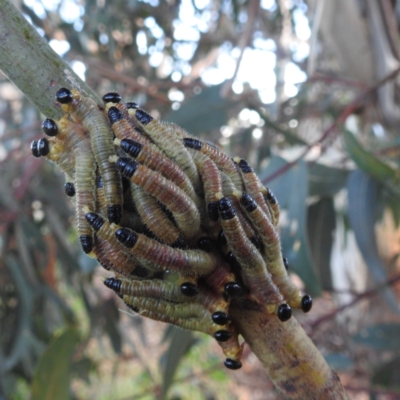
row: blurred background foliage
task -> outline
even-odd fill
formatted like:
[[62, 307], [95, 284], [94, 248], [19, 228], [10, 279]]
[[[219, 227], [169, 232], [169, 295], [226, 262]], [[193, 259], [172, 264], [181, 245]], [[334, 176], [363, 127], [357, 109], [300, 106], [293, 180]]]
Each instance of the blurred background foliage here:
[[[298, 317], [354, 398], [400, 399], [400, 358], [398, 340], [400, 332], [399, 285], [400, 218], [399, 195], [399, 50], [400, 2], [395, 0], [338, 0], [334, 2], [311, 0], [114, 0], [14, 0], [16, 6], [48, 42], [99, 95], [117, 90], [126, 101], [135, 101], [157, 117], [176, 122], [192, 133], [221, 146], [231, 155], [248, 159], [277, 197], [283, 210], [280, 227], [283, 252], [288, 259], [294, 279], [316, 297], [312, 314]], [[212, 339], [130, 315], [119, 299], [101, 284], [107, 273], [79, 250], [72, 205], [63, 192], [63, 177], [50, 163], [30, 157], [29, 142], [42, 136], [40, 126], [43, 117], [0, 72], [0, 399], [238, 399], [275, 399], [271, 384], [252, 353], [246, 348], [243, 369], [236, 373], [223, 370], [221, 355]]]

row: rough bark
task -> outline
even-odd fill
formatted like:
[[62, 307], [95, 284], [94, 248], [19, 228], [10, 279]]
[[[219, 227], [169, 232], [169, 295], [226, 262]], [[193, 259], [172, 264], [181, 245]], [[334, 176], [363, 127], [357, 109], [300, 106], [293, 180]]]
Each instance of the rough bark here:
[[230, 308], [230, 313], [237, 327], [247, 343], [265, 368], [275, 386], [277, 391], [282, 399], [299, 400], [344, 400], [349, 399], [342, 386], [336, 373], [332, 371], [320, 353], [294, 317], [285, 322], [281, 322], [277, 317], [236, 305]]

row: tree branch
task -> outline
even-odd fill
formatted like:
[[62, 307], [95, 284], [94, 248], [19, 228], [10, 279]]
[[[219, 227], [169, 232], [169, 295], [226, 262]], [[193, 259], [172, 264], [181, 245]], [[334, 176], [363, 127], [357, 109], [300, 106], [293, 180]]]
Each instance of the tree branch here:
[[[263, 312], [238, 307], [231, 307], [232, 317], [246, 341], [260, 360], [273, 380], [282, 398], [289, 399], [331, 399], [340, 400], [348, 399], [336, 374], [330, 368], [298, 323], [295, 318], [283, 323], [275, 316], [267, 315]], [[9, 0], [0, 0], [0, 67], [8, 77], [30, 100], [47, 117], [59, 119], [64, 113], [54, 103], [54, 94], [61, 87], [76, 88], [82, 93], [100, 102], [97, 96], [47, 44], [44, 40], [12, 4]]]
[[0, 68], [4, 73], [45, 116], [58, 119], [64, 114], [54, 103], [54, 95], [60, 87], [74, 88], [99, 102], [99, 98], [92, 89], [87, 86], [76, 74], [52, 49], [36, 30], [24, 17], [18, 9], [8, 0], [0, 0]]
[[260, 361], [269, 375], [282, 399], [295, 400], [349, 400], [345, 392], [336, 373], [332, 371], [320, 353], [294, 317], [283, 323], [277, 319], [255, 310], [244, 309], [236, 306], [229, 308], [232, 318], [246, 342]]

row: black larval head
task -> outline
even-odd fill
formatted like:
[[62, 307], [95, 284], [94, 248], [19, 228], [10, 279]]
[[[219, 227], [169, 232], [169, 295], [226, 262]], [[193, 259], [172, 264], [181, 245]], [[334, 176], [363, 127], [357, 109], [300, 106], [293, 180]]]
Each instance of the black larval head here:
[[138, 121], [142, 123], [143, 125], [147, 125], [149, 123], [153, 120], [153, 117], [149, 114], [143, 110], [139, 109], [137, 109], [135, 114]]
[[246, 192], [243, 192], [240, 201], [243, 206], [246, 210], [248, 212], [252, 212], [257, 208], [257, 204], [253, 198]]
[[75, 187], [74, 183], [70, 182], [66, 182], [64, 186], [64, 188], [65, 192], [68, 197], [72, 197], [75, 196], [76, 190], [75, 192]]
[[122, 205], [118, 204], [113, 204], [115, 205], [108, 205], [107, 208], [107, 216], [110, 223], [113, 223], [118, 224], [120, 221], [122, 217]]
[[223, 330], [219, 330], [214, 334], [214, 338], [218, 341], [221, 342], [225, 342], [229, 340], [232, 336], [232, 335], [229, 331]]
[[38, 145], [37, 140], [36, 142], [35, 140], [31, 142], [31, 147], [30, 145], [32, 155], [37, 158], [41, 157], [41, 156], [38, 149]]
[[239, 297], [243, 295], [244, 293], [244, 291], [242, 287], [236, 282], [230, 282], [225, 285], [225, 291], [228, 296], [233, 298], [234, 297]]
[[81, 235], [79, 238], [81, 245], [82, 248], [84, 252], [85, 253], [87, 254], [91, 252], [93, 248], [93, 237], [90, 235]]
[[104, 219], [96, 213], [90, 212], [86, 214], [85, 217], [88, 222], [92, 227], [95, 231], [97, 231], [101, 228], [104, 223]]
[[104, 283], [105, 286], [113, 290], [114, 292], [119, 293], [121, 288], [121, 285], [122, 281], [118, 279], [114, 278], [110, 277], [112, 278], [106, 278], [103, 283]]
[[222, 197], [218, 202], [218, 209], [221, 219], [226, 220], [232, 219], [236, 214], [236, 213], [230, 200], [226, 197]]
[[106, 94], [102, 97], [102, 99], [104, 102], [105, 103], [118, 103], [121, 101], [121, 97], [119, 93], [115, 92], [110, 92]]
[[65, 88], [60, 88], [56, 93], [55, 97], [58, 102], [62, 104], [67, 104], [72, 102], [73, 98], [72, 92], [69, 89]]
[[283, 322], [284, 322], [290, 319], [292, 315], [292, 310], [288, 304], [284, 303], [285, 304], [281, 304], [278, 309], [278, 318]]
[[199, 290], [197, 286], [192, 283], [188, 282], [181, 284], [180, 289], [181, 291], [185, 296], [192, 297], [198, 294]]
[[313, 301], [311, 296], [307, 295], [304, 295], [301, 302], [301, 308], [304, 313], [306, 313], [310, 311], [311, 310]]
[[122, 175], [128, 178], [130, 178], [136, 171], [139, 165], [136, 161], [131, 159], [127, 157], [119, 157], [116, 163], [116, 168], [120, 171]]
[[224, 325], [228, 324], [231, 320], [231, 319], [227, 313], [221, 311], [217, 311], [212, 314], [212, 318], [213, 322], [219, 325]]
[[45, 156], [49, 154], [50, 150], [49, 143], [47, 139], [46, 138], [42, 138], [38, 141], [37, 146], [38, 150], [41, 156]]
[[47, 135], [51, 137], [53, 137], [57, 135], [58, 133], [58, 129], [57, 125], [54, 120], [48, 118], [44, 120], [42, 124], [42, 131]]
[[115, 235], [118, 241], [126, 246], [126, 247], [131, 248], [136, 244], [138, 238], [136, 233], [127, 228], [121, 228], [116, 231]]
[[234, 360], [229, 358], [227, 358], [224, 362], [225, 367], [232, 370], [237, 370], [241, 368], [242, 366], [242, 365], [241, 361]]
[[122, 113], [118, 108], [113, 106], [114, 107], [110, 107], [108, 111], [108, 117], [111, 124], [112, 125], [118, 121], [124, 119], [124, 117]]

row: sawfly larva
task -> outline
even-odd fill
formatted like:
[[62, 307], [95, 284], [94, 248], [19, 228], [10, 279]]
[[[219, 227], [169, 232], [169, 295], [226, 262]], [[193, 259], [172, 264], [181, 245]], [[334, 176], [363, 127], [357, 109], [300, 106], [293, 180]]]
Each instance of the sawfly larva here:
[[[122, 216], [120, 221], [120, 225], [128, 227], [134, 230], [143, 231], [143, 224], [138, 214], [132, 198], [130, 186], [130, 180], [129, 185], [124, 192], [124, 206]], [[96, 209], [101, 211], [101, 213], [106, 214], [106, 205], [104, 197], [103, 182], [101, 176], [97, 176], [96, 181]], [[123, 181], [126, 179], [124, 177]]]
[[95, 184], [96, 180], [95, 175], [96, 171], [93, 167], [95, 161], [89, 141], [83, 141], [74, 149], [76, 165], [75, 169], [76, 211], [76, 215], [79, 237], [83, 251], [87, 254], [91, 252], [94, 244], [93, 231], [86, 219], [84, 209], [95, 210], [96, 200], [95, 193], [96, 195]]
[[141, 128], [140, 129], [139, 124], [136, 119], [130, 115], [129, 110], [134, 105], [136, 109], [138, 104], [131, 102], [124, 104], [120, 103], [121, 97], [118, 93], [112, 92], [103, 96], [103, 100], [105, 104], [105, 109], [108, 115], [112, 120], [112, 116], [108, 112], [110, 108], [118, 109], [130, 126], [135, 129], [135, 132], [139, 134], [144, 138], [149, 139], [147, 135], [145, 135]]
[[135, 160], [130, 159], [126, 157], [119, 157], [116, 162], [116, 166], [123, 176], [129, 178], [132, 182], [141, 187], [144, 191], [153, 196], [170, 210], [173, 215], [174, 219], [184, 238], [188, 240], [192, 238], [196, 234], [200, 227], [200, 214], [194, 202], [188, 197], [184, 191], [158, 173], [150, 169], [143, 165], [138, 164]]
[[231, 179], [235, 186], [236, 190], [242, 190], [243, 186], [243, 183], [239, 173], [233, 160], [219, 149], [217, 147], [193, 138], [184, 138], [183, 141], [184, 146], [195, 150], [201, 152], [213, 160], [220, 170], [226, 173]]
[[265, 188], [262, 184], [258, 177], [255, 173], [253, 169], [245, 160], [235, 157], [234, 160], [239, 167], [246, 191], [250, 194], [268, 217], [270, 219], [272, 219], [271, 211], [270, 211], [269, 207], [264, 198], [263, 193], [265, 193]]
[[154, 197], [150, 195], [137, 185], [133, 185], [132, 190], [133, 198], [138, 212], [141, 217], [144, 224], [163, 242], [173, 247], [185, 248], [187, 244], [183, 237], [181, 235], [178, 229], [168, 218]]
[[263, 188], [265, 189], [263, 193], [265, 199], [268, 205], [270, 210], [272, 223], [276, 226], [277, 226], [279, 222], [280, 212], [279, 205], [272, 191], [268, 188]]
[[98, 236], [94, 245], [93, 250], [96, 256], [97, 261], [105, 268], [132, 279], [151, 279], [158, 276], [158, 275], [142, 266], [129, 254], [114, 246], [104, 239]]
[[103, 282], [106, 286], [122, 296], [148, 297], [157, 298], [161, 298], [175, 302], [184, 302], [188, 299], [181, 292], [179, 286], [172, 282], [165, 281], [160, 279], [156, 279], [137, 281], [129, 279], [122, 279], [108, 278]]
[[176, 271], [188, 276], [203, 275], [209, 274], [218, 265], [218, 260], [216, 256], [204, 252], [200, 250], [183, 250], [169, 247], [145, 236], [145, 235], [137, 233], [127, 228], [120, 228], [114, 224], [110, 224], [97, 214], [93, 213], [87, 213], [86, 218], [97, 234], [111, 243], [116, 239], [119, 243], [127, 248], [134, 258], [138, 260], [146, 267], [159, 272], [167, 270]]
[[[82, 208], [86, 207], [91, 210], [95, 210], [95, 169], [93, 168], [95, 162], [90, 142], [86, 135], [83, 127], [64, 118], [57, 122], [51, 119], [46, 119], [42, 125], [42, 130], [48, 135], [54, 138], [55, 144], [60, 143], [63, 149], [63, 154], [73, 153], [75, 161], [74, 192], [76, 192], [76, 215], [79, 237], [82, 249], [87, 254], [91, 252], [93, 247], [93, 233], [92, 229], [85, 219], [85, 214]], [[57, 163], [61, 163], [62, 155]], [[48, 148], [47, 153], [50, 153]], [[41, 139], [42, 141], [47, 139]]]
[[[173, 324], [185, 329], [198, 331], [206, 333], [214, 337], [220, 345], [224, 353], [227, 358], [224, 363], [227, 368], [232, 369], [239, 369], [242, 365], [240, 361], [243, 349], [243, 344], [239, 345], [237, 333], [233, 326], [229, 326], [229, 330], [223, 330], [219, 329], [217, 324], [209, 322], [209, 312], [197, 304], [190, 304], [190, 308], [185, 304], [172, 304], [161, 299], [143, 298], [137, 298], [130, 296], [123, 296], [124, 302], [131, 308], [140, 312], [141, 315], [164, 322]], [[188, 316], [192, 313], [192, 317]]]
[[201, 194], [202, 192], [200, 177], [196, 167], [188, 151], [179, 139], [168, 131], [163, 125], [141, 109], [136, 109], [135, 115], [140, 124], [143, 129], [158, 146], [162, 149], [164, 153], [178, 165], [186, 174], [192, 183], [196, 193]]
[[280, 291], [290, 306], [296, 308], [301, 308], [304, 312], [308, 312], [311, 308], [312, 304], [312, 300], [310, 296], [306, 295], [302, 296], [299, 289], [295, 286], [287, 272], [281, 253], [281, 248], [278, 234], [272, 223], [258, 205], [256, 201], [247, 193], [243, 192], [240, 200], [242, 205], [251, 221], [257, 230], [263, 243], [264, 249], [263, 254], [268, 266], [268, 270], [272, 276], [273, 281], [278, 287]]
[[276, 313], [280, 319], [287, 316], [278, 310], [282, 309], [282, 297], [277, 287], [272, 280], [267, 270], [266, 265], [260, 253], [246, 236], [234, 209], [229, 199], [220, 195], [220, 199], [218, 205], [218, 209], [221, 219], [221, 224], [230, 249], [240, 264], [242, 273], [242, 279], [251, 292], [250, 296], [259, 297], [264, 298], [267, 304], [267, 309], [272, 313]]
[[138, 234], [126, 228], [120, 228], [115, 233], [117, 240], [129, 248], [133, 255], [148, 262], [153, 264], [157, 268], [163, 270], [168, 270], [180, 272], [185, 276], [198, 275], [206, 275], [213, 271], [218, 264], [218, 260], [216, 256], [199, 250], [183, 250], [170, 247], [148, 238], [144, 235]]
[[162, 153], [160, 149], [152, 143], [143, 135], [138, 127], [132, 125], [125, 117], [123, 112], [117, 107], [113, 106], [108, 109], [107, 114], [113, 131], [117, 139], [131, 139], [136, 141], [143, 145], [147, 145], [156, 153], [161, 155]]
[[221, 177], [220, 172], [215, 163], [208, 157], [201, 153], [194, 152], [194, 154], [190, 153], [193, 157], [193, 159], [202, 179], [203, 188], [206, 202], [207, 212], [209, 219], [214, 222], [218, 220], [219, 216], [217, 208], [217, 204], [218, 200], [215, 195], [217, 193], [222, 192], [222, 181]]
[[62, 104], [62, 109], [66, 112], [71, 113], [72, 118], [76, 121], [81, 123], [90, 135], [92, 149], [103, 180], [107, 209], [107, 215], [110, 222], [118, 223], [122, 215], [122, 188], [120, 176], [114, 165], [109, 159], [115, 152], [112, 140], [112, 134], [106, 117], [95, 102], [92, 99], [84, 97], [76, 90], [71, 91], [65, 88], [62, 88], [56, 92], [56, 100]]
[[188, 195], [194, 202], [198, 197], [195, 192], [192, 184], [180, 167], [175, 164], [169, 159], [159, 152], [154, 152], [153, 148], [144, 143], [142, 144], [131, 139], [121, 139], [116, 138], [113, 143], [120, 147], [126, 154], [127, 154], [134, 158], [140, 163], [145, 165], [151, 169], [158, 172], [167, 179], [173, 182]]
[[73, 152], [66, 152], [64, 147], [62, 143], [51, 138], [49, 139], [43, 138], [36, 142], [32, 142], [31, 147], [32, 153], [35, 157], [39, 157], [44, 156], [50, 161], [56, 164], [64, 171], [66, 175], [72, 177], [74, 180], [75, 174], [75, 156]]

